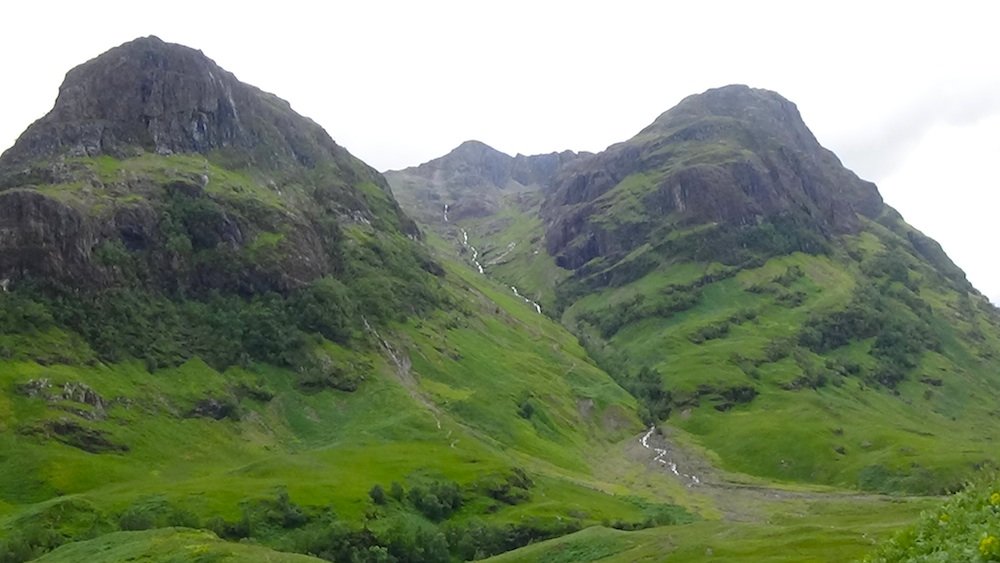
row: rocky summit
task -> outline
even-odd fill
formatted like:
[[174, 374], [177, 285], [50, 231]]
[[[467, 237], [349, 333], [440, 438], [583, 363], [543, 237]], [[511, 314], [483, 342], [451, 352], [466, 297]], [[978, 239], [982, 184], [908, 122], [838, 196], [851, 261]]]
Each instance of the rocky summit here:
[[[332, 248], [344, 224], [375, 225], [384, 230], [414, 236], [418, 234], [412, 221], [400, 212], [383, 177], [335, 143], [320, 126], [293, 111], [286, 101], [241, 82], [197, 50], [148, 37], [123, 44], [68, 72], [52, 111], [29, 127], [0, 159], [0, 277], [11, 283], [31, 277], [74, 285], [104, 286], [123, 282], [132, 269], [138, 280], [172, 290], [228, 289], [245, 292], [300, 287], [344, 266]], [[222, 265], [262, 245], [274, 247], [271, 260], [242, 269]], [[102, 258], [121, 249], [135, 268], [126, 268]], [[203, 259], [207, 254], [232, 256], [226, 259]]]
[[[883, 210], [882, 200], [875, 186], [845, 169], [833, 153], [823, 148], [806, 126], [794, 104], [773, 92], [735, 84], [686, 98], [632, 138], [563, 170], [554, 181], [543, 208], [547, 221], [546, 246], [562, 266], [573, 269], [600, 255], [624, 254], [649, 237], [654, 227], [670, 223], [678, 228], [707, 223], [745, 225], [782, 215], [806, 222], [825, 234], [856, 232], [860, 225], [858, 217], [876, 218]], [[611, 218], [612, 222], [594, 221], [597, 217]]]
[[227, 151], [231, 157], [259, 167], [276, 168], [296, 164], [308, 167], [350, 158], [346, 151], [334, 143], [321, 127], [294, 112], [286, 101], [242, 82], [198, 50], [165, 42], [152, 35], [123, 44], [69, 71], [63, 83], [52, 111], [30, 126], [0, 161], [4, 167], [55, 157], [135, 156], [141, 152], [162, 155]]

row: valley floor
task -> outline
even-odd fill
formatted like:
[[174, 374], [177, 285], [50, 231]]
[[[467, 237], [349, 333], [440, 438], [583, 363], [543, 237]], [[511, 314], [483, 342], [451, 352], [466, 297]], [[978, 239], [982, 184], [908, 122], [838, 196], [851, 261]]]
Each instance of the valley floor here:
[[[833, 488], [776, 483], [718, 469], [707, 453], [691, 443], [683, 432], [663, 425], [664, 432], [644, 433], [617, 445], [601, 469], [622, 485], [690, 507], [704, 518], [693, 523], [628, 532], [600, 526], [522, 548], [487, 560], [493, 562], [536, 561], [550, 563], [590, 562], [691, 561], [841, 562], [859, 559], [871, 551], [874, 545], [916, 520], [920, 513], [941, 504], [938, 497], [895, 496], [867, 494]], [[659, 460], [659, 449], [667, 452]]]

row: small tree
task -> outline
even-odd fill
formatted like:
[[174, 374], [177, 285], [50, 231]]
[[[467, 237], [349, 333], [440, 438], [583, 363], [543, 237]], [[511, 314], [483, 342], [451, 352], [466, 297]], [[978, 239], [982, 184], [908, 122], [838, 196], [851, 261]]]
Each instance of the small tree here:
[[405, 492], [403, 487], [400, 483], [393, 481], [390, 487], [389, 495], [397, 501], [402, 502], [404, 498]]
[[369, 495], [373, 502], [377, 505], [384, 505], [386, 502], [386, 494], [383, 488], [379, 484], [375, 484], [370, 490]]

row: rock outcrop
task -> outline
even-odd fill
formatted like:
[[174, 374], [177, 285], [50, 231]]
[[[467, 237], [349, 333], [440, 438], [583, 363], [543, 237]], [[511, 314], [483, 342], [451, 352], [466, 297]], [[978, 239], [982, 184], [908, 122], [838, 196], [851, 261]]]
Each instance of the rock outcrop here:
[[133, 156], [140, 150], [163, 155], [178, 153], [205, 153], [215, 150], [230, 151], [237, 159], [258, 167], [286, 167], [293, 163], [312, 168], [322, 163], [357, 164], [343, 148], [338, 146], [320, 126], [294, 112], [286, 101], [241, 82], [200, 51], [179, 45], [166, 43], [153, 35], [123, 44], [71, 70], [62, 84], [53, 110], [30, 126], [0, 160], [0, 167], [56, 156]]
[[341, 268], [338, 248], [342, 225], [350, 224], [417, 237], [416, 225], [400, 211], [383, 177], [335, 143], [319, 125], [293, 111], [286, 101], [241, 82], [199, 51], [149, 36], [121, 45], [69, 71], [52, 110], [29, 127], [0, 158], [0, 280], [42, 279], [68, 287], [96, 287], [136, 281], [174, 291], [234, 290], [243, 293], [291, 290]]
[[855, 232], [860, 225], [859, 216], [874, 218], [885, 208], [875, 186], [843, 167], [835, 155], [821, 146], [805, 125], [795, 105], [774, 92], [731, 85], [686, 98], [630, 140], [612, 146], [602, 153], [578, 160], [560, 171], [542, 209], [547, 222], [546, 245], [562, 266], [574, 269], [598, 256], [621, 255], [648, 238], [653, 229], [667, 223], [680, 227], [712, 223], [745, 225], [783, 214], [802, 216], [821, 231], [829, 234]]

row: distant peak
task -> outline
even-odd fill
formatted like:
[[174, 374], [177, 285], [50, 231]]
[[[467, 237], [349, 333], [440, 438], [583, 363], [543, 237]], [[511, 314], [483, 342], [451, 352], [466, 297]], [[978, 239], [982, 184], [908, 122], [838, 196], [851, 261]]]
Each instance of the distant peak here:
[[478, 140], [471, 139], [463, 142], [456, 149], [467, 148], [482, 148], [493, 149], [488, 145]]
[[463, 154], [469, 155], [492, 154], [507, 156], [506, 154], [478, 140], [467, 140], [460, 144], [459, 146], [452, 150], [450, 154], [462, 155]]
[[147, 35], [149, 36], [139, 37], [123, 44], [123, 45], [148, 43], [153, 44], [167, 44], [162, 39], [155, 35]]

